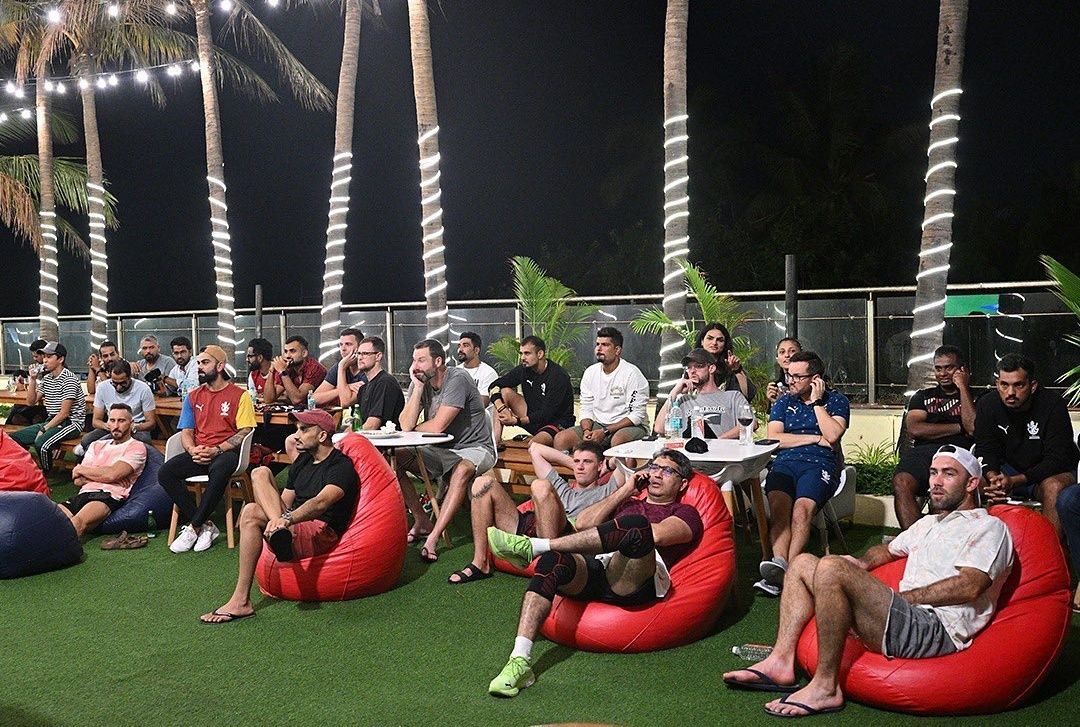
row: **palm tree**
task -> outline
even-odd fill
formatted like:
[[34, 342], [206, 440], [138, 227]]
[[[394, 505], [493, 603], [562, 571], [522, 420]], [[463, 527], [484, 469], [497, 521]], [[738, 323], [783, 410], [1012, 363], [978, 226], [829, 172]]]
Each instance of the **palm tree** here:
[[58, 293], [59, 279], [55, 193], [52, 135], [49, 122], [50, 118], [49, 100], [45, 87], [45, 72], [39, 72], [35, 86], [39, 172], [39, 217], [42, 241], [39, 251], [40, 264], [39, 303], [39, 336], [48, 341], [59, 341], [58, 320]]
[[426, 336], [447, 343], [449, 329], [447, 299], [447, 288], [442, 217], [440, 177], [439, 129], [432, 63], [429, 24], [425, 0], [408, 0], [412, 65], [418, 136], [423, 239], [422, 240], [427, 328]]
[[[665, 161], [664, 168], [664, 245], [663, 310], [668, 319], [677, 324], [686, 319], [686, 294], [684, 269], [689, 247], [688, 222], [689, 215], [687, 134], [686, 69], [688, 8], [689, 0], [668, 0], [665, 25], [663, 94], [664, 98]], [[661, 335], [659, 391], [666, 392], [677, 379], [680, 371], [682, 340], [674, 329], [664, 328]]]
[[964, 54], [964, 45], [968, 5], [967, 0], [941, 0], [940, 5], [934, 92], [931, 102], [930, 137], [919, 262], [911, 338], [912, 344], [907, 385], [909, 392], [919, 389], [929, 377], [932, 365], [933, 352], [942, 340], [952, 232], [953, 202], [955, 195], [955, 152], [958, 136], [960, 84]]
[[321, 360], [333, 355], [340, 327], [340, 314], [343, 285], [347, 220], [350, 200], [351, 165], [356, 83], [358, 68], [362, 10], [360, 0], [343, 0], [344, 14], [344, 40], [337, 92], [333, 165], [330, 189], [330, 201], [324, 269], [323, 298], [321, 310], [319, 356]]
[[[1080, 277], [1075, 273], [1052, 257], [1044, 255], [1039, 258], [1051, 279], [1055, 288], [1054, 293], [1080, 321]], [[1058, 382], [1069, 384], [1065, 394], [1073, 407], [1080, 403], [1080, 366], [1076, 366], [1058, 378]], [[1080, 347], [1080, 335], [1073, 333], [1065, 336], [1065, 340], [1075, 346]]]

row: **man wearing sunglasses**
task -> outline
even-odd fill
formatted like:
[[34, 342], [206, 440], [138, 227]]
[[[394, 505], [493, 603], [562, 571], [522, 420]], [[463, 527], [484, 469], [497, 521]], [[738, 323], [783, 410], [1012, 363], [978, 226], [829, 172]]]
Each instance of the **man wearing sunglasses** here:
[[[703, 525], [698, 510], [679, 501], [694, 471], [683, 453], [672, 450], [657, 455], [642, 471], [635, 472], [612, 494], [581, 512], [576, 522], [577, 532], [553, 539], [518, 536], [489, 526], [487, 534], [492, 553], [523, 568], [539, 555], [534, 574], [524, 595], [514, 648], [506, 666], [487, 688], [492, 696], [513, 697], [536, 680], [530, 664], [533, 641], [551, 610], [556, 592], [582, 600], [596, 600], [623, 606], [641, 605], [664, 597], [670, 585], [669, 569], [692, 550], [703, 534]], [[647, 490], [643, 500], [635, 496], [642, 490]]]
[[[1013, 545], [1006, 525], [977, 504], [977, 494], [982, 483], [982, 466], [969, 450], [947, 444], [932, 459], [929, 478], [933, 513], [922, 518], [887, 545], [872, 546], [862, 557], [801, 554], [792, 562], [782, 595], [776, 644], [768, 657], [750, 667], [723, 674], [728, 687], [782, 693], [786, 695], [765, 705], [766, 712], [775, 716], [794, 718], [839, 711], [845, 704], [839, 681], [841, 659], [847, 634], [851, 631], [872, 651], [893, 658], [931, 658], [964, 650], [993, 617], [998, 598], [1013, 564]], [[808, 621], [817, 614], [818, 664], [811, 681], [801, 688], [795, 681], [795, 648]], [[867, 572], [904, 556], [908, 558], [897, 591], [891, 589]]]

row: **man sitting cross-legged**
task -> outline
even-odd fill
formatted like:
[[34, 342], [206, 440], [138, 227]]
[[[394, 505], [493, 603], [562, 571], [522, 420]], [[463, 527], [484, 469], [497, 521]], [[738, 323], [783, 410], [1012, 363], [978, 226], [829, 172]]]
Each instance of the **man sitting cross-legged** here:
[[[584, 510], [577, 520], [578, 532], [552, 539], [513, 535], [492, 527], [487, 530], [492, 553], [522, 567], [541, 555], [524, 597], [514, 647], [506, 666], [487, 688], [493, 696], [513, 697], [536, 680], [530, 665], [533, 641], [551, 610], [556, 592], [584, 600], [596, 600], [627, 606], [644, 604], [665, 596], [670, 585], [668, 569], [690, 552], [703, 534], [703, 525], [698, 510], [679, 501], [693, 473], [689, 460], [681, 452], [668, 451], [656, 456], [644, 471], [635, 472], [612, 495]], [[647, 486], [647, 497], [643, 500], [633, 497]]]
[[[524, 428], [531, 436], [531, 441], [551, 445], [557, 433], [574, 425], [574, 400], [572, 383], [565, 369], [547, 358], [546, 344], [540, 337], [530, 335], [522, 339], [519, 349], [521, 364], [493, 382], [492, 387], [497, 389], [490, 397], [497, 413], [493, 424], [495, 441], [501, 442], [503, 426], [515, 425]], [[521, 393], [516, 390], [520, 385]]]
[[60, 505], [61, 510], [69, 517], [79, 537], [93, 530], [125, 502], [133, 485], [143, 470], [146, 458], [146, 446], [132, 437], [133, 423], [131, 408], [126, 403], [118, 402], [111, 405], [107, 421], [109, 438], [95, 441], [89, 445], [82, 463], [76, 465], [72, 471], [73, 483], [80, 488], [77, 494]]
[[[1004, 523], [976, 504], [983, 468], [969, 451], [949, 444], [939, 450], [930, 465], [930, 496], [935, 512], [922, 518], [887, 545], [874, 546], [859, 559], [849, 556], [827, 556], [821, 559], [805, 553], [796, 557], [787, 573], [781, 601], [776, 644], [770, 656], [749, 668], [727, 672], [723, 678], [730, 687], [791, 693], [764, 706], [767, 712], [776, 716], [801, 717], [842, 709], [845, 700], [839, 684], [840, 662], [847, 634], [851, 629], [869, 649], [890, 658], [932, 658], [965, 649], [991, 619], [1013, 561], [1012, 540]], [[818, 663], [814, 676], [804, 688], [796, 686], [794, 663], [797, 642], [812, 615], [817, 617]], [[867, 571], [904, 556], [908, 556], [898, 593], [886, 586]]]
[[[594, 442], [580, 442], [571, 455], [534, 441], [528, 448], [536, 476], [530, 486], [534, 510], [521, 513], [497, 477], [489, 475], [475, 479], [471, 492], [471, 520], [474, 539], [474, 555], [471, 563], [447, 579], [453, 584], [470, 582], [491, 576], [486, 533], [489, 526], [531, 537], [554, 538], [573, 531], [573, 523], [584, 509], [608, 496], [624, 482], [623, 472], [616, 472], [601, 486], [598, 481], [604, 459], [602, 446]], [[574, 486], [570, 485], [556, 470], [555, 465], [573, 469]]]
[[281, 562], [327, 553], [344, 533], [351, 520], [359, 492], [359, 481], [352, 461], [332, 445], [331, 437], [335, 431], [334, 419], [325, 410], [315, 409], [291, 414], [296, 423], [296, 433], [286, 439], [286, 451], [292, 460], [286, 487], [279, 495], [271, 469], [259, 466], [251, 474], [255, 502], [246, 504], [241, 513], [238, 578], [235, 590], [227, 603], [199, 618], [204, 624], [221, 624], [254, 615], [250, 591], [264, 539]]

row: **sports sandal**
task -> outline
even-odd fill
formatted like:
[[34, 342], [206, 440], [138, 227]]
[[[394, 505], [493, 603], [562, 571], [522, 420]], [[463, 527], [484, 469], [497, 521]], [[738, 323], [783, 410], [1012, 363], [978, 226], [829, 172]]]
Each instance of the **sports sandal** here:
[[[464, 568], [452, 574], [448, 579], [448, 583], [456, 585], [486, 579], [492, 577], [492, 571], [484, 572], [471, 563]], [[453, 580], [456, 575], [457, 580]]]

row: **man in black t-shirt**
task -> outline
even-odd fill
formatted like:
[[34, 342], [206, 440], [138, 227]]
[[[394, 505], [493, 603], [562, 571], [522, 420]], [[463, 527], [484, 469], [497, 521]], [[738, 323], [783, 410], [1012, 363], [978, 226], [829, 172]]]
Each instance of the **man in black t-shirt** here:
[[286, 440], [286, 450], [293, 459], [286, 488], [279, 495], [270, 468], [258, 467], [251, 474], [255, 502], [244, 506], [240, 519], [239, 572], [236, 587], [231, 598], [222, 606], [199, 619], [206, 624], [220, 624], [255, 615], [249, 594], [264, 540], [281, 562], [326, 553], [336, 544], [352, 520], [359, 493], [359, 481], [352, 461], [332, 446], [331, 438], [335, 431], [334, 420], [326, 410], [314, 409], [290, 414], [297, 424], [297, 432]]
[[386, 352], [386, 346], [383, 340], [375, 335], [363, 339], [354, 354], [360, 372], [365, 376], [366, 382], [353, 391], [352, 398], [342, 398], [342, 406], [353, 406], [354, 423], [358, 417], [362, 422], [361, 428], [367, 430], [375, 430], [390, 422], [399, 427], [399, 418], [405, 403], [403, 391], [396, 379], [382, 368]]
[[[501, 443], [503, 426], [520, 426], [532, 435], [532, 441], [550, 446], [559, 432], [574, 425], [573, 390], [571, 381], [565, 370], [546, 356], [546, 344], [538, 336], [527, 336], [522, 341], [519, 349], [521, 365], [492, 382], [492, 388], [497, 390], [491, 396], [491, 402], [495, 406], [496, 416], [493, 426], [496, 441]], [[521, 393], [516, 390], [520, 385]]]
[[969, 374], [958, 347], [943, 344], [934, 351], [934, 376], [938, 386], [917, 391], [910, 400], [905, 417], [906, 432], [913, 440], [913, 446], [903, 454], [893, 476], [894, 508], [901, 529], [905, 530], [922, 516], [917, 497], [928, 495], [929, 487], [928, 473], [934, 455], [941, 446], [952, 445], [968, 449], [974, 444], [975, 412], [975, 401], [969, 386]]

